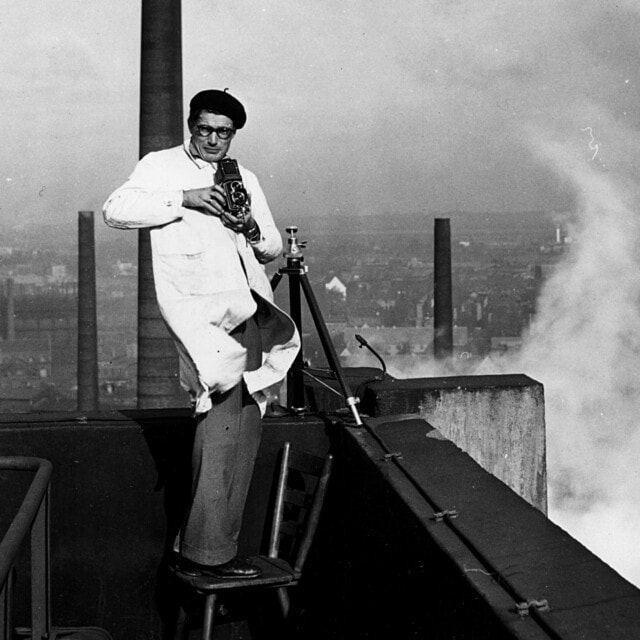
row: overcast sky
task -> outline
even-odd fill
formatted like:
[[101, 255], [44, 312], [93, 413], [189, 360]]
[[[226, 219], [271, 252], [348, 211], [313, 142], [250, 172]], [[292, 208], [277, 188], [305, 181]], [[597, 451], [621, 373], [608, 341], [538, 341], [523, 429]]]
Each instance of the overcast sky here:
[[[610, 142], [604, 121], [638, 127], [640, 11], [636, 2], [504, 0], [430, 2], [426, 0], [323, 2], [281, 0], [220, 2], [183, 0], [184, 103], [200, 88], [227, 87], [247, 105], [248, 122], [233, 144], [232, 154], [259, 175], [279, 223], [303, 222], [304, 217], [344, 211], [357, 214], [411, 211], [440, 212], [456, 210], [567, 210], [573, 205], [572, 188], [536, 155], [531, 130], [583, 144], [586, 160], [598, 149], [602, 155]], [[66, 0], [62, 3], [38, 1], [5, 3], [0, 20], [0, 125], [4, 136], [0, 156], [0, 219], [75, 218], [79, 209], [98, 209], [111, 191], [126, 179], [137, 159], [140, 6], [128, 0]]]

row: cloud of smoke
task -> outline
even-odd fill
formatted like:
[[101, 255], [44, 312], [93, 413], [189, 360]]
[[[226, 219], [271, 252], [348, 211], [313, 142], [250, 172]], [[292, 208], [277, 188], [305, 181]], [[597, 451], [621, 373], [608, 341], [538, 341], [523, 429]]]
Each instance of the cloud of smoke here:
[[[484, 82], [478, 91], [485, 106], [493, 100], [497, 107], [489, 122], [483, 122], [482, 133], [489, 135], [499, 127], [555, 176], [556, 185], [572, 194], [571, 249], [546, 283], [538, 301], [537, 313], [518, 357], [502, 363], [500, 373], [526, 373], [545, 386], [551, 518], [635, 584], [640, 585], [640, 555], [636, 549], [640, 522], [640, 344], [640, 118], [636, 107], [639, 85], [635, 63], [640, 53], [634, 34], [640, 19], [638, 7], [630, 2], [607, 11], [600, 3], [587, 2], [582, 4], [564, 3], [538, 11], [532, 5], [491, 3], [494, 20], [482, 20], [484, 8], [441, 17], [439, 32], [449, 34], [441, 42], [444, 47], [456, 45], [452, 55], [438, 58], [439, 77], [448, 91], [457, 75], [459, 95]], [[449, 375], [453, 373], [422, 363], [410, 371], [389, 363], [390, 373], [403, 377]]]
[[[574, 186], [577, 201], [573, 229], [574, 242], [570, 254], [545, 285], [538, 302], [538, 310], [518, 361], [510, 364], [542, 382], [545, 387], [550, 489], [550, 516], [636, 584], [640, 584], [640, 559], [636, 540], [640, 525], [640, 473], [637, 462], [640, 452], [640, 234], [640, 185], [633, 175], [640, 141], [636, 133], [620, 125], [615, 119], [600, 112], [599, 119], [607, 144], [600, 147], [600, 155], [595, 157], [593, 139], [580, 129], [574, 136], [563, 139], [555, 132], [528, 131], [531, 148]], [[606, 151], [615, 148], [617, 159]]]
[[[640, 350], [640, 185], [635, 168], [640, 157], [640, 136], [607, 113], [592, 109], [583, 109], [572, 130], [528, 128], [523, 140], [541, 163], [552, 168], [574, 190], [576, 202], [571, 223], [572, 245], [541, 291], [534, 319], [518, 356], [498, 360], [496, 373], [525, 373], [544, 385], [548, 451], [549, 515], [556, 522], [632, 582], [640, 586], [640, 555], [636, 549], [640, 524]], [[472, 373], [461, 359], [444, 369], [436, 362], [419, 361], [414, 368], [392, 358], [387, 363], [391, 374], [402, 378]], [[588, 132], [579, 123], [598, 121], [598, 129]], [[363, 360], [349, 364], [372, 364]], [[594, 155], [594, 144], [598, 144], [598, 154]]]

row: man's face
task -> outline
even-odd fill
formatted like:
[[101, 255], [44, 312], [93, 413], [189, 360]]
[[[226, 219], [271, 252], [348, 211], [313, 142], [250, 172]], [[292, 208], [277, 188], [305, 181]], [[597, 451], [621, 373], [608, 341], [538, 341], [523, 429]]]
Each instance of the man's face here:
[[235, 134], [234, 122], [226, 116], [205, 111], [201, 111], [199, 115], [190, 123], [191, 141], [192, 148], [205, 162], [217, 162], [226, 156]]

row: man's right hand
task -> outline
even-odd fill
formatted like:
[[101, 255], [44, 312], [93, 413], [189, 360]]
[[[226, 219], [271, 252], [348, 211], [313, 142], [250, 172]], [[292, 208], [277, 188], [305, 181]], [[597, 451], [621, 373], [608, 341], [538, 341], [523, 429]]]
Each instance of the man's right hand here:
[[219, 185], [213, 185], [210, 187], [200, 188], [183, 191], [183, 206], [189, 208], [196, 209], [206, 214], [211, 215], [219, 216], [225, 211], [224, 207], [226, 203], [223, 188]]

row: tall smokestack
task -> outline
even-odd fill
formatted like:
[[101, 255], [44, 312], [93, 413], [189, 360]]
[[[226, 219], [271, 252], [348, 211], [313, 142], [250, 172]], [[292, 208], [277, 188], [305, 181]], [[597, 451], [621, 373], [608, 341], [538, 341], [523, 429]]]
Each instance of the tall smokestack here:
[[[140, 158], [150, 152], [180, 144], [183, 138], [181, 27], [181, 0], [142, 0], [141, 80], [140, 89]], [[178, 356], [172, 340], [162, 320], [156, 299], [152, 267], [149, 229], [139, 230], [138, 255], [138, 363], [137, 379], [138, 409], [176, 407], [185, 403], [181, 400], [178, 376]]]
[[434, 229], [434, 355], [436, 359], [450, 358], [453, 354], [452, 288], [451, 261], [451, 244], [450, 223], [449, 219], [436, 218]]
[[94, 213], [90, 211], [80, 211], [78, 221], [78, 335], [77, 384], [78, 388], [77, 405], [79, 411], [97, 410], [99, 405], [98, 388], [97, 322], [96, 297], [95, 249], [94, 226]]
[[6, 314], [6, 337], [7, 341], [15, 341], [15, 315], [14, 282], [10, 277], [6, 282], [6, 299], [7, 303]]

